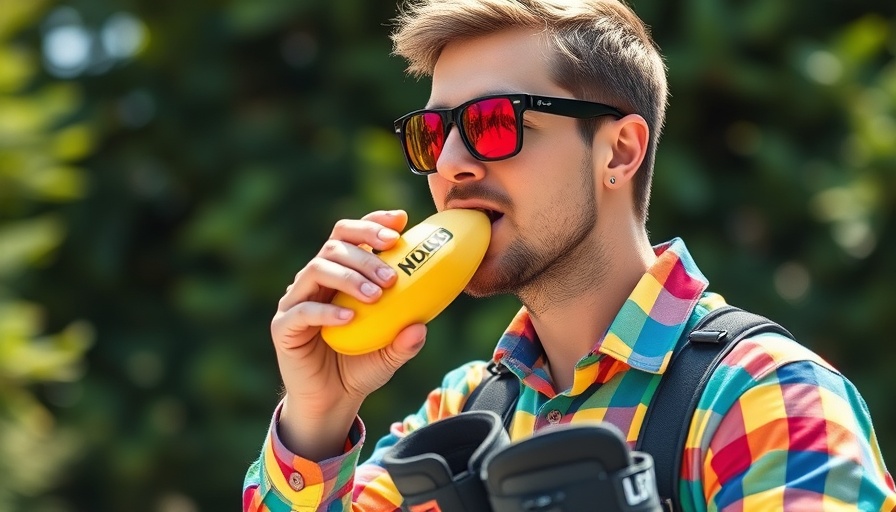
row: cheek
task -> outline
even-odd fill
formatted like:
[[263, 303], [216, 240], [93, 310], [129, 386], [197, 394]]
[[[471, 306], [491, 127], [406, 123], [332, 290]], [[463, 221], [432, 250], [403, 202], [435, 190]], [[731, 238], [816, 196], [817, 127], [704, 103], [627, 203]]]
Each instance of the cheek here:
[[532, 156], [538, 159], [540, 163], [546, 163], [556, 167], [567, 166], [571, 162], [577, 165], [581, 162], [582, 155], [589, 149], [587, 145], [580, 134], [576, 120], [568, 118], [551, 119], [551, 124], [546, 125], [542, 128], [524, 133], [524, 149], [531, 149]]
[[440, 177], [438, 173], [435, 173], [427, 176], [427, 179], [430, 191], [434, 204], [438, 210], [442, 210], [444, 207], [444, 201], [448, 188], [448, 182]]
[[545, 197], [549, 196], [553, 197], [571, 195], [585, 185], [583, 181], [584, 173], [592, 173], [590, 152], [575, 132], [566, 138], [555, 138], [539, 147], [538, 151], [534, 151], [527, 155], [527, 163], [526, 167], [531, 173], [530, 178], [536, 186], [538, 195]]

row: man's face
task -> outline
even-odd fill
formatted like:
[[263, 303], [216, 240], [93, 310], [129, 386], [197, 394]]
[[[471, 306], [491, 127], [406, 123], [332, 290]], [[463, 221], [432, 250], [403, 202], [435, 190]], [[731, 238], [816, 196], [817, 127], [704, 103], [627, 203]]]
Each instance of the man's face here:
[[[576, 271], [575, 263], [585, 250], [584, 240], [594, 238], [597, 212], [593, 166], [595, 152], [607, 152], [603, 147], [590, 148], [581, 138], [575, 119], [527, 110], [524, 116], [523, 146], [519, 154], [503, 161], [483, 162], [475, 159], [464, 146], [456, 127], [452, 127], [437, 163], [437, 172], [428, 177], [436, 208], [477, 208], [501, 212], [493, 221], [491, 242], [483, 262], [465, 291], [472, 295], [481, 296], [537, 289], [540, 281]], [[429, 108], [454, 107], [471, 99], [495, 93], [523, 93], [562, 97], [574, 97], [570, 92], [555, 84], [550, 77], [549, 64], [552, 54], [542, 36], [531, 30], [511, 30], [449, 44], [440, 55], [434, 70]]]

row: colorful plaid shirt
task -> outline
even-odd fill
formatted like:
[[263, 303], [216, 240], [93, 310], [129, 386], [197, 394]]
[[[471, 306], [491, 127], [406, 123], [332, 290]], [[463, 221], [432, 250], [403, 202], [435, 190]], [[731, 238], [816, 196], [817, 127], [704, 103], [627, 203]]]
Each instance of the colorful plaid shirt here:
[[[680, 488], [683, 511], [835, 510], [896, 511], [896, 487], [882, 460], [867, 406], [854, 386], [827, 362], [794, 341], [775, 334], [763, 334], [742, 341], [723, 361], [711, 377], [690, 424], [681, 471]], [[644, 275], [605, 333], [577, 363], [571, 390], [554, 390], [543, 351], [525, 308], [518, 313], [498, 343], [493, 359], [504, 363], [523, 383], [510, 430], [512, 440], [522, 439], [554, 423], [605, 421], [619, 427], [634, 447], [649, 402], [675, 350], [702, 316], [725, 303], [719, 295], [707, 292], [707, 280], [697, 268], [681, 239], [655, 247], [658, 259]], [[357, 418], [341, 456], [315, 463], [290, 452], [278, 439], [275, 414], [259, 459], [249, 469], [244, 484], [243, 511], [397, 511], [402, 500], [379, 460], [399, 438], [436, 420], [458, 414], [469, 394], [484, 378], [486, 362], [472, 362], [450, 372], [417, 412], [392, 425], [390, 433], [378, 441], [370, 460], [358, 465], [359, 452], [366, 436], [363, 423]]]

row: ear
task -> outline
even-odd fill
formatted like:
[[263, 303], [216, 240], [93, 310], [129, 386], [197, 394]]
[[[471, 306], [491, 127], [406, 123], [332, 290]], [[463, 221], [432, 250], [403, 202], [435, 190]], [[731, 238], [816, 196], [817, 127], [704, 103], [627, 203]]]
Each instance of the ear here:
[[636, 114], [631, 114], [606, 125], [604, 130], [599, 130], [598, 134], [602, 132], [603, 142], [609, 146], [611, 152], [609, 160], [600, 177], [604, 186], [613, 189], [621, 187], [631, 181], [639, 169], [645, 157], [649, 139], [649, 128], [644, 118]]

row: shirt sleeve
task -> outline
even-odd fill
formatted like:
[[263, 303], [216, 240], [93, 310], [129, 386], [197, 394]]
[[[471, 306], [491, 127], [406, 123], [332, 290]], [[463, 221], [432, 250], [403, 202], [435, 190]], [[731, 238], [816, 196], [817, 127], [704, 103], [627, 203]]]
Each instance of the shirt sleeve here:
[[276, 427], [280, 407], [276, 411], [260, 456], [248, 469], [243, 486], [243, 512], [317, 511], [395, 512], [401, 504], [401, 498], [380, 462], [385, 452], [406, 434], [439, 419], [455, 415], [460, 411], [467, 397], [483, 378], [485, 363], [474, 361], [446, 374], [440, 387], [429, 393], [425, 402], [417, 412], [392, 425], [389, 433], [378, 441], [369, 460], [358, 466], [358, 460], [365, 437], [364, 423], [358, 417], [350, 432], [342, 455], [317, 463], [305, 459], [289, 451], [280, 441]]
[[896, 505], [896, 488], [881, 456], [867, 406], [854, 385], [821, 358], [793, 341], [774, 335], [765, 335], [741, 342], [716, 371], [702, 397], [690, 429], [683, 463], [682, 496], [697, 511], [758, 510], [892, 511]]
[[282, 403], [276, 409], [258, 460], [251, 465], [245, 477], [243, 489], [243, 512], [294, 511], [307, 512], [330, 509], [330, 504], [350, 494], [353, 474], [365, 436], [365, 427], [358, 417], [350, 429], [344, 448], [343, 454], [317, 463], [303, 458], [289, 451], [281, 441], [276, 428]]

